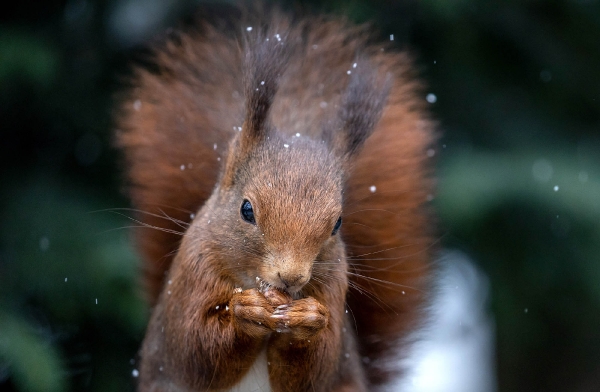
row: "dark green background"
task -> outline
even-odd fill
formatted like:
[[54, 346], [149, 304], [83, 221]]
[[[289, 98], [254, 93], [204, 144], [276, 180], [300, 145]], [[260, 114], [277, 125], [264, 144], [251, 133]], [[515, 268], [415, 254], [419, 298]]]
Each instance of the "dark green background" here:
[[[491, 307], [497, 326], [497, 368], [500, 391], [600, 391], [600, 2], [591, 0], [531, 1], [420, 0], [309, 3], [311, 7], [347, 14], [354, 21], [372, 21], [385, 40], [393, 33], [398, 48], [410, 48], [436, 102], [430, 105], [443, 130], [439, 153], [439, 195], [435, 200], [441, 219], [441, 239], [446, 246], [466, 251], [491, 278]], [[135, 223], [115, 213], [129, 204], [122, 192], [117, 153], [110, 148], [112, 95], [119, 87], [131, 61], [140, 53], [140, 43], [184, 19], [198, 3], [79, 0], [13, 3], [0, 14], [0, 391], [132, 390], [136, 350], [143, 336], [147, 313], [136, 282], [139, 265], [125, 228]], [[137, 21], [124, 19], [122, 26], [130, 41], [119, 39], [115, 16], [128, 9], [135, 15], [151, 15], [155, 23], [135, 36]]]

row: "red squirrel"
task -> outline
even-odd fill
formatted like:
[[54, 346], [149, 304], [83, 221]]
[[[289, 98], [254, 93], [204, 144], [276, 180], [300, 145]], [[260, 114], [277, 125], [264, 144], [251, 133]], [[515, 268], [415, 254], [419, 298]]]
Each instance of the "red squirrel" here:
[[119, 105], [117, 143], [125, 155], [130, 195], [142, 226], [135, 234], [144, 260], [148, 295], [153, 310], [140, 354], [139, 391], [242, 391], [254, 388], [267, 391], [354, 391], [379, 390], [400, 371], [398, 363], [403, 338], [417, 325], [426, 295], [434, 245], [432, 215], [426, 202], [434, 190], [429, 154], [435, 135], [409, 55], [374, 42], [367, 27], [353, 25], [338, 17], [292, 18], [278, 11], [243, 14], [232, 29], [204, 21], [196, 30], [173, 35], [153, 48], [153, 67], [136, 67], [131, 86]]

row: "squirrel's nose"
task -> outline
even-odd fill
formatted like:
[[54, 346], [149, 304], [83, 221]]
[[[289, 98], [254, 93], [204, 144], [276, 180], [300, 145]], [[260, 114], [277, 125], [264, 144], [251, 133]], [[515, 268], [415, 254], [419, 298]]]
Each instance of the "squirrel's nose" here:
[[282, 276], [280, 272], [278, 272], [278, 276], [283, 284], [285, 285], [285, 288], [289, 288], [293, 286], [300, 286], [304, 284], [304, 276], [300, 274], [293, 275], [287, 276]]

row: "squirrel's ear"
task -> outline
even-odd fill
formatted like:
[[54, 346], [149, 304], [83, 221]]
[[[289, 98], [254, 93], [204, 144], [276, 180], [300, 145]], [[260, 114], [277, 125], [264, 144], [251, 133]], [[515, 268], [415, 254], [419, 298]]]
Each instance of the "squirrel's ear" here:
[[230, 147], [224, 174], [222, 181], [225, 186], [233, 184], [236, 171], [240, 163], [244, 161], [255, 148], [259, 144], [266, 138], [270, 130], [269, 114], [272, 103], [278, 88], [278, 81], [285, 69], [289, 56], [284, 34], [271, 34], [268, 30], [245, 34], [243, 50], [246, 52], [243, 67], [243, 78], [245, 98], [245, 116], [241, 131], [234, 139]]
[[332, 147], [340, 157], [347, 158], [357, 153], [374, 129], [381, 116], [391, 89], [392, 83], [391, 74], [382, 75], [374, 65], [365, 60], [357, 60], [350, 73], [348, 85], [341, 99], [336, 119], [329, 126], [324, 129], [324, 138]]

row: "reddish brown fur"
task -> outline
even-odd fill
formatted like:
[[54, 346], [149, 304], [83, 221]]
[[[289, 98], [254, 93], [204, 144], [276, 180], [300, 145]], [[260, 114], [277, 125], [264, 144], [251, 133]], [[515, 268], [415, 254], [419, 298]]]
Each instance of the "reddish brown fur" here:
[[[375, 389], [399, 369], [389, 361], [408, 330], [415, 326], [424, 297], [432, 250], [431, 217], [424, 205], [432, 189], [427, 153], [434, 136], [406, 54], [389, 51], [386, 47], [368, 44], [366, 30], [335, 19], [315, 18], [293, 22], [274, 12], [267, 18], [271, 28], [263, 33], [257, 20], [240, 24], [239, 34], [226, 34], [206, 24], [202, 32], [179, 36], [178, 42], [168, 41], [154, 53], [158, 72], [136, 69], [134, 87], [123, 102], [118, 120], [118, 143], [126, 152], [133, 203], [143, 224], [169, 230], [139, 229], [136, 236], [146, 265], [149, 300], [155, 306], [143, 347], [140, 390], [217, 390], [231, 387], [242, 377], [266, 343], [271, 385], [273, 391], [358, 391]], [[293, 298], [257, 290], [255, 276], [281, 287], [279, 275], [301, 286], [310, 279]], [[257, 220], [256, 227], [241, 219], [239, 211], [243, 198], [251, 201]], [[259, 43], [279, 32], [286, 46], [275, 49]], [[340, 235], [331, 236], [331, 231], [340, 213], [344, 221]], [[250, 58], [245, 50], [264, 53]], [[247, 34], [244, 26], [255, 27]]]

